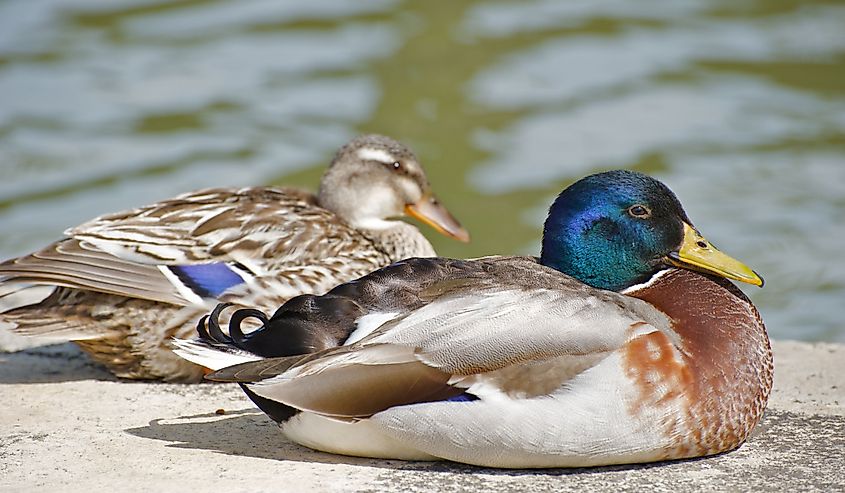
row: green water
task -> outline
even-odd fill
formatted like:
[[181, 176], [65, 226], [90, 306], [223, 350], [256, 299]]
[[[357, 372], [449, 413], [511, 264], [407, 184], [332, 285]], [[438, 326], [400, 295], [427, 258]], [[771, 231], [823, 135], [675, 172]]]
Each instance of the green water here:
[[463, 245], [430, 235], [441, 254], [452, 256], [537, 252], [544, 211], [556, 192], [582, 175], [607, 168], [630, 168], [654, 174], [675, 189], [696, 225], [719, 247], [755, 267], [768, 281], [764, 290], [748, 289], [775, 337], [845, 341], [845, 326], [836, 315], [845, 297], [845, 85], [845, 7], [841, 1], [456, 1], [326, 0], [316, 1], [4, 0], [0, 6], [0, 206], [0, 257], [22, 254], [60, 237], [63, 229], [94, 216], [206, 186], [269, 183], [314, 186], [335, 148], [359, 132], [383, 132], [407, 142], [417, 151], [439, 196], [473, 233], [473, 244]]

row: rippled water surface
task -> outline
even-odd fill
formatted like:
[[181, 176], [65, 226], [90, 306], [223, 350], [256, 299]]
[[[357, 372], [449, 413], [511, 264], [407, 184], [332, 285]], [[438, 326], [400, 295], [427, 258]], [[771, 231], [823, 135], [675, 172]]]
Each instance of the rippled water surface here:
[[536, 252], [545, 209], [557, 191], [584, 174], [608, 168], [631, 168], [661, 177], [678, 194], [697, 226], [725, 251], [748, 262], [767, 278], [765, 290], [748, 289], [775, 337], [845, 341], [845, 325], [838, 316], [845, 297], [845, 5], [840, 1], [656, 1], [652, 0], [399, 2], [390, 0], [228, 1], [190, 0], [4, 0], [0, 10], [0, 258], [25, 253], [59, 237], [64, 228], [94, 216], [206, 186], [275, 183], [314, 186], [334, 149], [356, 133], [376, 131], [404, 139], [419, 153], [440, 196], [471, 230], [475, 239], [469, 247], [433, 237], [440, 253], [452, 256]]

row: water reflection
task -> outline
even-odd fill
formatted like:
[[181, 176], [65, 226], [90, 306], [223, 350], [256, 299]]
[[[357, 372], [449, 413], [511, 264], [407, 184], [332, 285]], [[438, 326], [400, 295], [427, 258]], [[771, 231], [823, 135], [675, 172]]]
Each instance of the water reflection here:
[[213, 1], [113, 0], [8, 0], [0, 5], [0, 149], [4, 179], [0, 183], [0, 228], [0, 257], [18, 255], [58, 237], [63, 229], [98, 214], [141, 204], [202, 186], [272, 182], [313, 186], [335, 147], [361, 131], [379, 131], [404, 139], [419, 152], [440, 195], [474, 233], [469, 247], [431, 238], [445, 255], [470, 256], [491, 253], [536, 252], [545, 207], [558, 190], [586, 172], [623, 166], [654, 173], [675, 188], [699, 227], [723, 249], [757, 267], [767, 278], [766, 290], [750, 291], [776, 337], [845, 340], [845, 328], [834, 315], [845, 294], [845, 263], [835, 260], [845, 235], [845, 30], [845, 6], [835, 1], [593, 1], [401, 2], [393, 0], [281, 2], [266, 0]]
[[[517, 187], [528, 187], [553, 180], [580, 175], [600, 167], [624, 167], [636, 162], [642, 156], [655, 153], [670, 161], [676, 156], [769, 146], [795, 139], [815, 139], [834, 138], [834, 132], [845, 133], [845, 104], [834, 104], [761, 81], [747, 78], [722, 77], [711, 80], [707, 78], [683, 83], [674, 82], [638, 88], [618, 96], [601, 98], [564, 111], [532, 112], [505, 129], [498, 135], [481, 134], [479, 140], [495, 150], [495, 156], [487, 165], [473, 172], [474, 183], [491, 192]], [[525, 162], [549, 163], [545, 166], [525, 167]]]

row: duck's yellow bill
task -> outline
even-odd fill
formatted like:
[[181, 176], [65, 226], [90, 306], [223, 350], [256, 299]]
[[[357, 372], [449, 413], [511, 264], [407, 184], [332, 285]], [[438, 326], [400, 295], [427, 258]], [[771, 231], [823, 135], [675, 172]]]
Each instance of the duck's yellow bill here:
[[405, 210], [407, 214], [429, 225], [442, 234], [463, 242], [469, 242], [470, 238], [469, 233], [435, 197], [431, 195], [426, 195], [417, 202], [406, 206]]
[[671, 253], [668, 257], [668, 262], [677, 267], [703, 271], [721, 276], [730, 279], [751, 284], [762, 287], [764, 283], [763, 279], [749, 267], [737, 260], [723, 253], [717, 249], [690, 225], [684, 223], [684, 236], [682, 245], [678, 252]]

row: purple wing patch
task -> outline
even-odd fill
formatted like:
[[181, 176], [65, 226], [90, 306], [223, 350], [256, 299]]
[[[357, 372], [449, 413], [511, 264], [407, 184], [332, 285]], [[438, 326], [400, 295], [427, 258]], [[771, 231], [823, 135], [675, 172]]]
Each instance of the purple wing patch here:
[[178, 266], [168, 266], [169, 270], [174, 274], [189, 288], [201, 297], [208, 298], [215, 298], [232, 287], [244, 282], [243, 278], [228, 265], [225, 263], [211, 263], [209, 264], [202, 264]]

